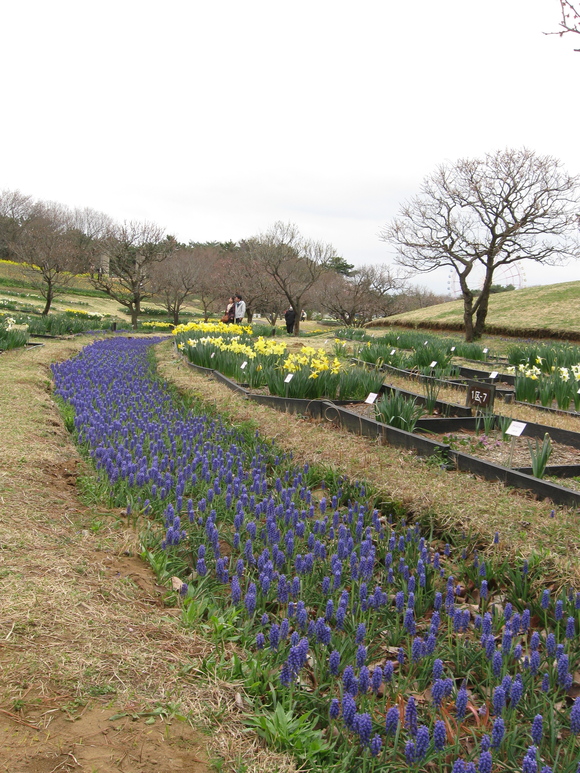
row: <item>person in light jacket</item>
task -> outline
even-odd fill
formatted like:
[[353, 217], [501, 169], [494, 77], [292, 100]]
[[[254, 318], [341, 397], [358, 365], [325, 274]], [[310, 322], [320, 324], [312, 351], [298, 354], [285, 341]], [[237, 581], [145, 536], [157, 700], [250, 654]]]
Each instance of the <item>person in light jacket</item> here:
[[235, 307], [235, 322], [238, 324], [242, 324], [244, 317], [246, 313], [246, 305], [242, 298], [242, 296], [238, 294], [234, 295]]

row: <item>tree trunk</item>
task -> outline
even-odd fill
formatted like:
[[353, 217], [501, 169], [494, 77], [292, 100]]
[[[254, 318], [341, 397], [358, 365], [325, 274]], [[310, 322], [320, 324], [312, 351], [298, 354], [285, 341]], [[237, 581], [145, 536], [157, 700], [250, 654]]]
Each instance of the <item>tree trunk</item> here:
[[46, 291], [46, 302], [42, 311], [42, 316], [44, 317], [48, 316], [52, 302], [54, 298], [54, 292], [51, 285], [49, 284]]
[[139, 311], [140, 311], [138, 304], [131, 304], [130, 309], [131, 319], [131, 323], [133, 330], [137, 330], [138, 324]]
[[179, 308], [178, 310], [177, 308], [173, 310], [173, 323], [175, 326], [179, 325]]
[[54, 297], [51, 291], [49, 291], [46, 296], [46, 301], [45, 306], [42, 312], [42, 316], [47, 316], [49, 312], [53, 298]]
[[252, 324], [252, 322], [254, 314], [248, 307], [246, 310], [246, 312], [248, 320], [248, 324]]
[[485, 327], [485, 323], [488, 311], [490, 293], [493, 277], [493, 271], [488, 270], [481, 293], [478, 297], [476, 315], [476, 320], [473, 332], [474, 338], [476, 340], [481, 338]]
[[465, 279], [460, 276], [460, 281], [462, 288], [464, 307], [464, 316], [465, 338], [465, 342], [472, 342], [474, 337], [473, 322], [473, 294], [467, 286]]

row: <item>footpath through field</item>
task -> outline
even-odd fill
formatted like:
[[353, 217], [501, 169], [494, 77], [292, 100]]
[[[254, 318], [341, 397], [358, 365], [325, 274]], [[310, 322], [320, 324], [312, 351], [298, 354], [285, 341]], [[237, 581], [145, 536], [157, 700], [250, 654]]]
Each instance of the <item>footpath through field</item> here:
[[[0, 354], [0, 683], [0, 771], [15, 773], [53, 773], [63, 771], [166, 773], [173, 771], [205, 773], [211, 769], [210, 760], [220, 759], [226, 763], [245, 757], [248, 771], [294, 769], [281, 755], [271, 755], [244, 733], [235, 699], [238, 685], [210, 684], [199, 678], [199, 666], [214, 645], [180, 628], [178, 609], [164, 606], [167, 589], [157, 586], [153, 572], [139, 557], [138, 532], [121, 513], [85, 507], [78, 498], [77, 479], [84, 474], [84, 465], [52, 399], [50, 363], [74, 356], [88, 340], [76, 339]], [[193, 722], [177, 718], [186, 714]]]

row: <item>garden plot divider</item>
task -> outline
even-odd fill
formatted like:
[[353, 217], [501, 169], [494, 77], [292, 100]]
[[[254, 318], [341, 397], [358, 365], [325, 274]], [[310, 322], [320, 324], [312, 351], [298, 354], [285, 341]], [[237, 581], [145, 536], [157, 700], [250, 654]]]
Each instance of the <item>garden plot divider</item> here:
[[[411, 450], [422, 456], [428, 457], [438, 453], [443, 465], [447, 464], [458, 470], [468, 472], [490, 481], [498, 481], [515, 488], [528, 490], [541, 499], [549, 499], [556, 504], [576, 508], [580, 507], [580, 493], [534, 477], [517, 469], [507, 468], [453, 449], [448, 445], [417, 434], [398, 429], [361, 415], [345, 407], [353, 402], [290, 398], [253, 393], [248, 388], [222, 375], [218, 371], [193, 364], [184, 357], [184, 361], [196, 371], [213, 376], [222, 384], [252, 401], [291, 414], [298, 414], [327, 421], [347, 431], [378, 440], [382, 443]], [[475, 427], [476, 417], [471, 416], [471, 408], [442, 402], [449, 410], [462, 409], [459, 417], [424, 419], [418, 420], [417, 427], [424, 431], [429, 424], [435, 432], [435, 422], [439, 422], [436, 431], [443, 432], [442, 426], [469, 428]], [[547, 430], [556, 442], [562, 442], [580, 449], [580, 434], [542, 425], [528, 424], [523, 434], [533, 437], [542, 437]], [[406, 393], [414, 397], [421, 397], [410, 393]]]
[[[351, 358], [351, 362], [364, 367], [371, 367], [393, 375], [422, 382], [429, 379], [441, 386], [449, 386], [457, 388], [465, 387], [467, 390], [467, 380], [475, 380], [496, 385], [495, 393], [497, 398], [509, 401], [513, 400], [514, 394], [513, 389], [505, 389], [498, 385], [498, 379], [490, 379], [490, 372], [460, 367], [460, 374], [461, 378], [456, 378], [440, 379], [424, 375], [405, 369], [400, 368], [387, 364], [378, 365], [373, 363], [369, 363], [356, 358]], [[515, 384], [515, 378], [501, 373], [501, 382], [512, 385]], [[404, 390], [398, 389], [404, 394], [414, 394]], [[419, 399], [423, 396], [416, 395]]]

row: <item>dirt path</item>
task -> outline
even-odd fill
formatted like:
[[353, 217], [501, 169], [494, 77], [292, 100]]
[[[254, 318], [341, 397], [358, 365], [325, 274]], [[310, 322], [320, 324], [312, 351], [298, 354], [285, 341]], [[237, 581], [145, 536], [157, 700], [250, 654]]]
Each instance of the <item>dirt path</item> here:
[[[165, 589], [156, 585], [153, 574], [139, 558], [136, 533], [119, 514], [93, 512], [79, 502], [75, 482], [84, 465], [64, 429], [50, 393], [49, 361], [71, 357], [86, 341], [78, 340], [0, 354], [0, 770], [15, 773], [56, 773], [62, 771], [165, 773], [171, 771], [202, 773], [210, 770], [208, 739], [174, 714], [199, 713], [208, 691], [182, 672], [189, 663], [192, 675], [211, 645], [179, 628], [178, 610], [164, 607]], [[234, 704], [226, 689], [222, 700]]]

